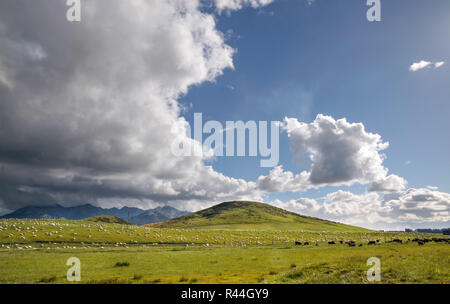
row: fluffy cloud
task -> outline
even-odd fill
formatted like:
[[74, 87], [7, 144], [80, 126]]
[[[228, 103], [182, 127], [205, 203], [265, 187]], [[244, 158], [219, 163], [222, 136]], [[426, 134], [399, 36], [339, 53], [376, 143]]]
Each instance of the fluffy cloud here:
[[407, 182], [405, 179], [396, 175], [392, 174], [381, 180], [375, 181], [371, 184], [369, 191], [387, 192], [398, 191], [405, 189]]
[[432, 66], [433, 64], [435, 68], [439, 68], [443, 66], [445, 63], [444, 61], [436, 62], [435, 63], [428, 61], [421, 60], [421, 61], [413, 63], [410, 67], [409, 70], [413, 72], [416, 72], [423, 69]]
[[237, 10], [241, 9], [246, 6], [250, 6], [254, 8], [265, 6], [273, 2], [275, 0], [215, 0], [215, 5], [219, 12], [226, 11], [230, 11]]
[[[5, 209], [14, 209], [30, 204], [98, 202], [127, 199], [136, 200], [136, 204], [150, 204], [154, 202], [188, 202], [194, 200], [207, 203], [241, 197], [260, 199], [256, 184], [227, 177], [204, 165], [200, 157], [174, 157], [170, 149], [172, 137], [180, 135], [171, 133], [171, 127], [177, 122], [184, 122], [177, 100], [190, 86], [213, 80], [227, 68], [233, 68], [232, 57], [234, 50], [225, 44], [223, 35], [216, 30], [214, 17], [199, 10], [199, 0], [143, 1], [102, 0], [82, 2], [82, 23], [69, 23], [64, 18], [67, 8], [65, 2], [49, 0], [35, 1], [18, 0], [0, 3], [0, 148], [0, 196]], [[185, 137], [186, 142], [196, 143]]]
[[430, 66], [432, 63], [432, 62], [421, 60], [423, 61], [413, 63], [410, 67], [409, 70], [413, 72], [415, 72]]
[[325, 116], [319, 114], [312, 123], [306, 123], [300, 122], [296, 119], [289, 118], [285, 119], [284, 129], [287, 131], [294, 157], [297, 162], [302, 162], [306, 153], [310, 157], [312, 164], [310, 175], [310, 180], [313, 185], [330, 184], [350, 184], [356, 182], [367, 183], [384, 178], [387, 173], [387, 169], [383, 167], [382, 163], [385, 157], [379, 152], [387, 148], [389, 144], [386, 142], [382, 142], [380, 135], [366, 132], [363, 124], [359, 123], [349, 123], [345, 118], [336, 120], [329, 116]]
[[329, 219], [370, 228], [379, 229], [403, 229], [407, 227], [415, 228], [432, 226], [437, 227], [448, 225], [450, 220], [450, 194], [427, 189], [410, 189], [398, 192], [383, 196], [374, 192], [369, 192], [362, 194], [356, 194], [340, 190], [334, 193], [330, 193], [321, 199], [322, 203], [312, 199], [304, 199], [292, 200], [287, 202], [275, 201], [271, 204], [296, 212], [306, 215]]
[[439, 62], [437, 62], [434, 64], [435, 68], [443, 67], [442, 66], [446, 63], [443, 61]]
[[308, 190], [312, 187], [310, 181], [310, 174], [311, 173], [304, 171], [296, 175], [288, 171], [284, 171], [282, 166], [278, 166], [271, 170], [267, 176], [260, 176], [258, 179], [258, 187], [262, 190], [268, 192], [295, 192]]
[[310, 171], [304, 171], [296, 175], [290, 172], [284, 172], [281, 166], [272, 170], [268, 176], [262, 176], [257, 180], [261, 189], [274, 192], [293, 191], [293, 192], [332, 185], [336, 186], [351, 185], [355, 183], [366, 184], [373, 183], [372, 191], [397, 191], [403, 189], [406, 183], [404, 179], [395, 175], [388, 175], [388, 169], [383, 166], [384, 156], [381, 152], [387, 148], [389, 144], [382, 141], [380, 135], [367, 132], [362, 123], [350, 123], [345, 119], [336, 120], [332, 117], [319, 114], [313, 122], [309, 123], [300, 122], [294, 118], [286, 118], [282, 126], [289, 136], [291, 148], [294, 155], [294, 160], [298, 163], [303, 163], [306, 155], [310, 158], [311, 164]]

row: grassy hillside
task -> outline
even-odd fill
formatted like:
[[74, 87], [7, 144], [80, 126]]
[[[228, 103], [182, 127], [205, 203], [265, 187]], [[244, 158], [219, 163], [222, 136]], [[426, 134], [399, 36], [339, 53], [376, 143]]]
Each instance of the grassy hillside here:
[[159, 228], [191, 228], [214, 229], [257, 230], [292, 230], [315, 231], [370, 231], [362, 228], [329, 221], [300, 215], [275, 207], [265, 204], [256, 202], [240, 201], [234, 202], [226, 202], [185, 216], [160, 223], [151, 224], [148, 226]]
[[87, 221], [101, 223], [109, 223], [118, 224], [131, 225], [128, 222], [120, 218], [114, 216], [102, 215], [100, 216], [90, 217], [83, 220]]

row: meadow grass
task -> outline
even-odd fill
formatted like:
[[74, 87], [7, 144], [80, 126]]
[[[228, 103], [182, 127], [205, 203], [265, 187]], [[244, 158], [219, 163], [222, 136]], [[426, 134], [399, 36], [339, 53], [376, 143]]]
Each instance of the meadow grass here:
[[[417, 237], [422, 238], [430, 235], [402, 233], [324, 231], [320, 232], [282, 230], [276, 231], [254, 230], [207, 230], [185, 229], [159, 229], [138, 226], [63, 220], [0, 220], [0, 283], [28, 283], [45, 284], [66, 283], [67, 259], [75, 256], [81, 260], [81, 283], [126, 284], [143, 283], [153, 284], [166, 283], [180, 284], [211, 283], [366, 283], [367, 258], [377, 257], [381, 259], [382, 283], [450, 283], [450, 244], [429, 242], [423, 246], [407, 240]], [[350, 247], [338, 241], [353, 240], [362, 246]], [[295, 240], [311, 242], [308, 246], [294, 246]], [[385, 243], [396, 238], [403, 239], [403, 244]], [[380, 240], [379, 245], [367, 245], [368, 240]], [[336, 241], [337, 245], [328, 245], [330, 240]]]
[[[373, 256], [381, 259], [382, 283], [449, 283], [450, 267], [449, 261], [450, 247], [446, 244], [429, 244], [420, 247], [412, 244], [387, 244], [374, 247], [363, 247], [351, 248], [340, 245], [325, 245], [317, 247], [283, 247], [273, 246], [238, 248], [221, 247], [217, 248], [193, 247], [173, 251], [173, 245], [164, 247], [144, 248], [138, 246], [129, 248], [73, 249], [0, 250], [0, 283], [66, 283], [66, 260], [73, 256], [78, 257], [81, 262], [82, 283], [290, 283], [366, 283], [367, 259]], [[127, 267], [117, 267], [118, 263], [124, 263], [128, 263]]]

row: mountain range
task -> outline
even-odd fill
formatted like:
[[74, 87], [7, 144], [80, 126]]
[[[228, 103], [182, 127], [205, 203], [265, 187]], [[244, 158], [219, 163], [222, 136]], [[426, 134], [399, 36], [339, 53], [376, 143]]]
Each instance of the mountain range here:
[[60, 205], [44, 206], [37, 207], [33, 206], [25, 207], [17, 210], [0, 218], [33, 219], [55, 219], [62, 218], [73, 220], [90, 219], [94, 221], [101, 221], [121, 223], [122, 220], [135, 225], [147, 225], [157, 228], [179, 228], [241, 230], [292, 230], [315, 231], [369, 231], [363, 228], [306, 216], [287, 211], [264, 203], [245, 201], [235, 201], [222, 203], [193, 213], [184, 212], [170, 206], [158, 207], [153, 209], [145, 210], [133, 207], [112, 208], [106, 209], [88, 204], [72, 207], [65, 207]]
[[124, 220], [132, 224], [141, 225], [165, 221], [188, 214], [188, 213], [169, 206], [159, 207], [153, 209], [145, 210], [139, 208], [131, 207], [114, 208], [106, 209], [88, 204], [72, 207], [66, 207], [56, 204], [57, 205], [45, 206], [30, 206], [19, 209], [9, 214], [0, 217], [6, 219], [10, 218], [23, 219], [52, 219], [63, 218], [71, 220], [78, 220], [103, 215], [114, 216]]

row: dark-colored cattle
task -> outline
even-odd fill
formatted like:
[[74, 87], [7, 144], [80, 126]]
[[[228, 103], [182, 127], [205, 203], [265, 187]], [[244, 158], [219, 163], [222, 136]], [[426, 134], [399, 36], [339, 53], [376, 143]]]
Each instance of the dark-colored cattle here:
[[392, 242], [401, 243], [402, 243], [402, 240], [400, 239], [393, 239]]
[[376, 245], [376, 242], [374, 241], [370, 241], [369, 240], [368, 245]]
[[352, 241], [347, 243], [349, 247], [354, 247], [357, 245]]
[[359, 244], [359, 247], [362, 247], [363, 245], [364, 244]]
[[341, 239], [340, 242], [339, 240], [340, 244], [343, 244], [343, 241]]
[[303, 246], [304, 244], [304, 246], [309, 245], [309, 242], [304, 242]]
[[438, 243], [442, 242], [449, 243], [450, 239], [442, 238], [431, 238], [433, 239], [424, 238], [422, 239], [416, 238], [412, 240], [412, 242], [416, 242], [421, 246], [429, 242], [434, 242]]
[[302, 242], [296, 241], [295, 240], [295, 245], [302, 245]]
[[332, 245], [337, 244], [333, 241], [329, 241], [328, 244]]

